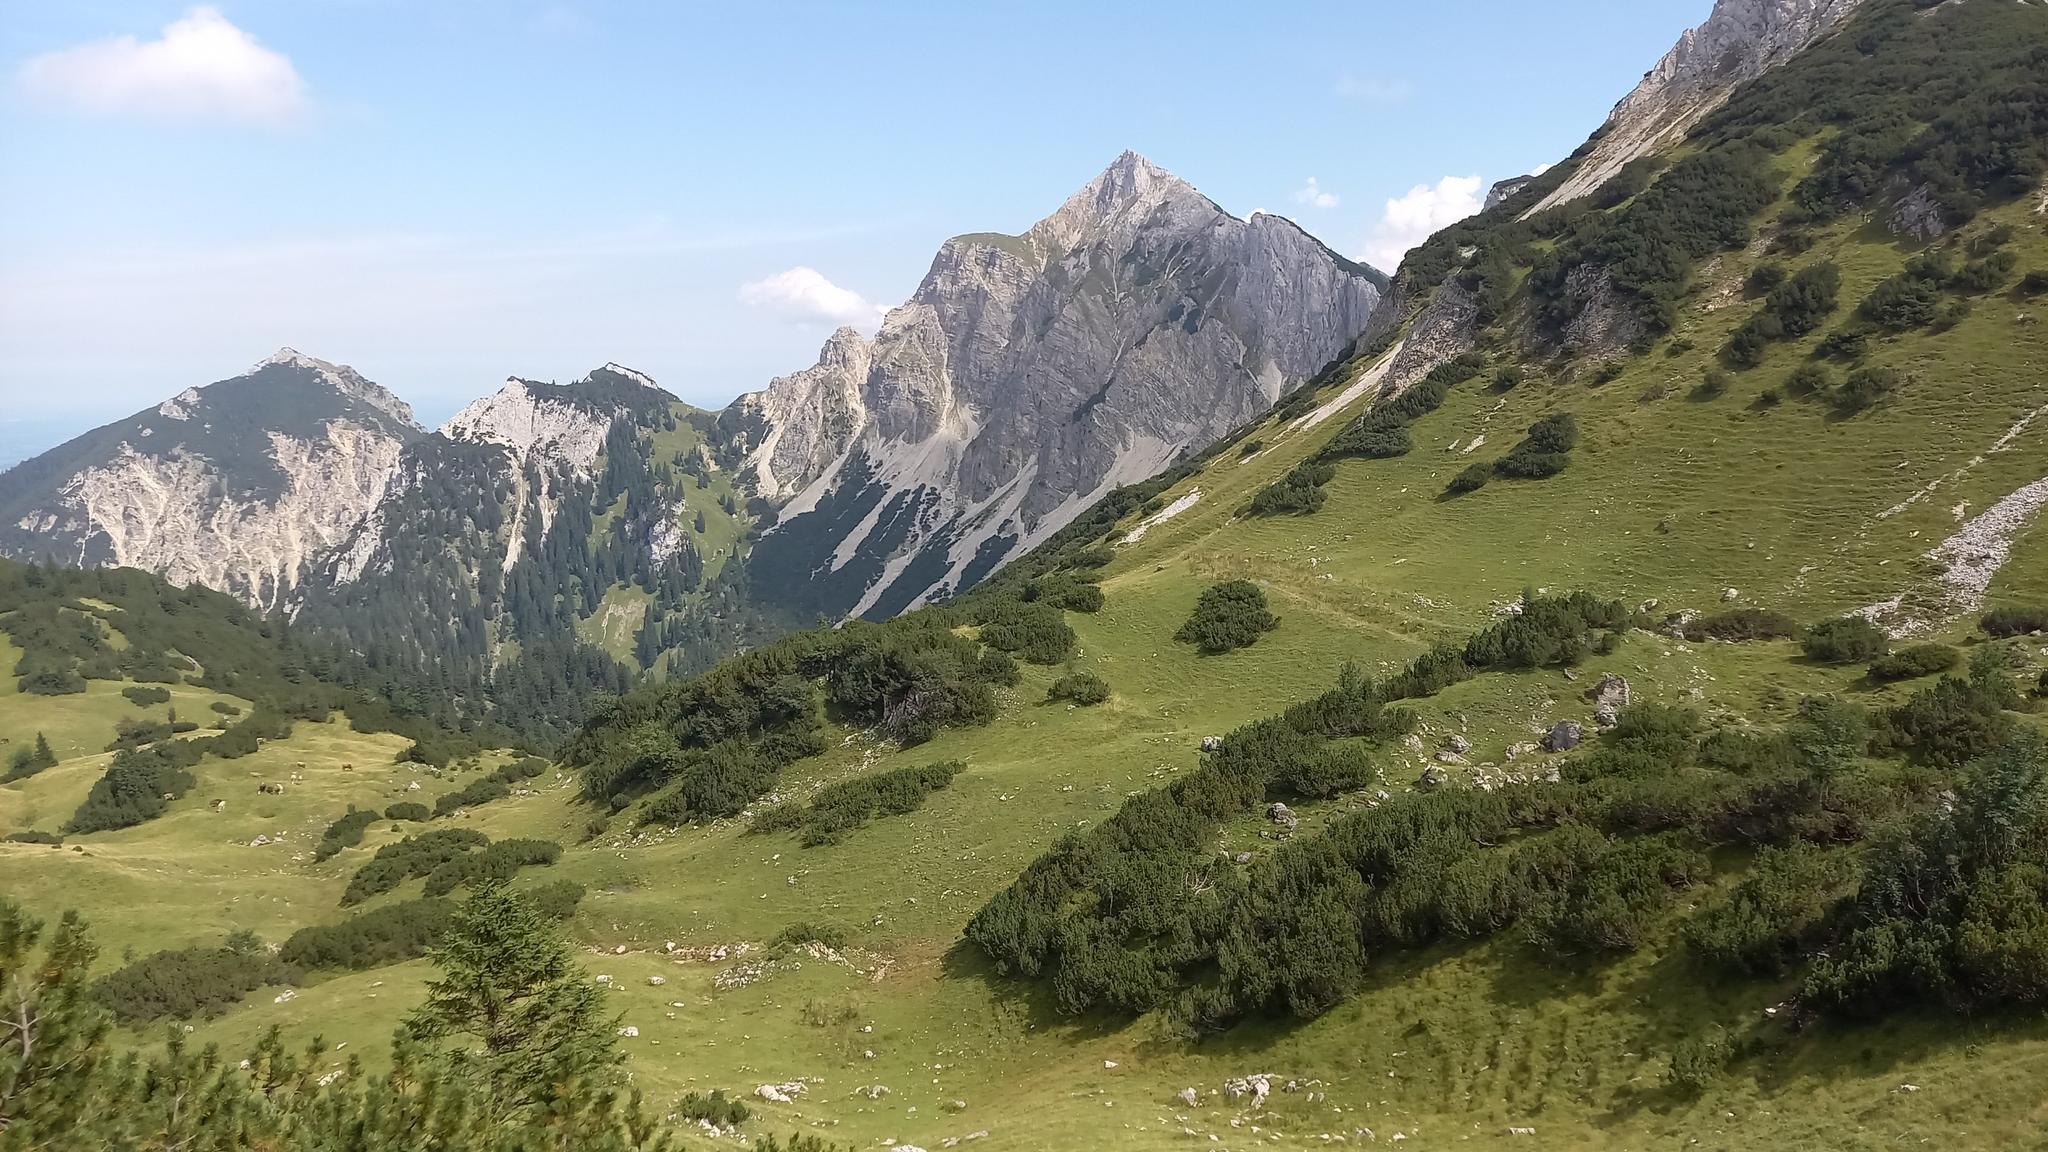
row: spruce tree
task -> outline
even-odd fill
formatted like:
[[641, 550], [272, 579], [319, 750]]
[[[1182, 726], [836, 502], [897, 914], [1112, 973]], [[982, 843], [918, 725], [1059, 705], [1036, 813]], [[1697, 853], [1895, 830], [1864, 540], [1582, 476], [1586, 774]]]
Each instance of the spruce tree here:
[[546, 1112], [560, 1096], [602, 1093], [621, 1083], [623, 1055], [615, 1042], [616, 1019], [603, 1006], [603, 990], [584, 975], [554, 921], [525, 899], [495, 884], [478, 891], [460, 907], [446, 936], [432, 954], [443, 975], [428, 985], [427, 999], [407, 1020], [408, 1035], [428, 1045], [457, 1038], [470, 1053], [455, 1058], [473, 1061], [487, 1088], [482, 1106], [497, 1123], [526, 1121]]

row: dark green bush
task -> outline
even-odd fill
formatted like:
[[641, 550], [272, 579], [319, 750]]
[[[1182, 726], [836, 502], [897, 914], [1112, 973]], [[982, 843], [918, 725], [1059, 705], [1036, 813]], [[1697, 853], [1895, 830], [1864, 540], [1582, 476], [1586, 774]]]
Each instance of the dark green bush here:
[[431, 819], [433, 813], [425, 804], [414, 802], [399, 802], [388, 806], [384, 811], [384, 817], [396, 821], [425, 822]]
[[828, 922], [804, 920], [793, 923], [781, 930], [770, 942], [770, 948], [799, 948], [806, 944], [815, 943], [837, 951], [845, 949], [848, 943], [848, 934], [842, 926]]
[[1997, 608], [1985, 614], [1980, 620], [1980, 628], [1991, 637], [2005, 638], [2019, 636], [2048, 631], [2048, 608], [2023, 606]]
[[1755, 976], [1780, 976], [1821, 943], [1836, 905], [1850, 891], [1856, 872], [1852, 858], [1841, 852], [1825, 851], [1801, 842], [1788, 848], [1764, 847], [1749, 875], [1724, 898], [1710, 905], [1685, 925], [1686, 940], [1708, 961], [1732, 973]]
[[58, 760], [43, 734], [39, 732], [32, 746], [18, 749], [10, 755], [6, 773], [0, 777], [0, 783], [6, 783], [27, 778], [56, 765]]
[[1710, 640], [1738, 642], [1766, 639], [1789, 638], [1799, 634], [1800, 628], [1798, 622], [1783, 614], [1754, 607], [1744, 606], [1693, 618], [1682, 627], [1686, 639], [1695, 643]]
[[930, 795], [949, 786], [966, 765], [959, 761], [947, 761], [924, 766], [892, 770], [834, 784], [820, 790], [807, 804], [787, 804], [755, 818], [752, 832], [799, 831], [805, 847], [835, 844], [873, 819], [906, 814], [919, 808]]
[[147, 707], [157, 704], [167, 703], [171, 698], [168, 689], [157, 687], [132, 686], [122, 689], [122, 695], [138, 707]]
[[196, 1015], [214, 1016], [237, 1003], [250, 992], [267, 985], [296, 983], [296, 970], [272, 955], [254, 937], [244, 933], [231, 937], [227, 947], [164, 950], [130, 962], [92, 983], [94, 996], [124, 1024], [135, 1025], [166, 1017], [186, 1020]]
[[719, 1128], [736, 1128], [750, 1118], [752, 1111], [743, 1100], [728, 1097], [722, 1089], [715, 1089], [707, 1095], [693, 1091], [685, 1094], [677, 1103], [674, 1113], [681, 1119], [689, 1123], [704, 1122]]
[[1078, 672], [1061, 677], [1052, 684], [1049, 691], [1049, 699], [1064, 700], [1083, 706], [1101, 703], [1107, 700], [1111, 693], [1108, 683], [1094, 673]]
[[1484, 464], [1475, 464], [1467, 467], [1454, 476], [1446, 488], [1446, 494], [1453, 496], [1461, 495], [1477, 490], [1485, 485], [1492, 476], [1492, 466]]
[[1909, 646], [1889, 655], [1872, 660], [1867, 673], [1873, 681], [1892, 682], [1915, 679], [1952, 670], [1960, 663], [1961, 655], [1956, 649], [1943, 644], [1926, 643]]
[[1861, 663], [1870, 661], [1886, 654], [1889, 649], [1889, 639], [1884, 631], [1862, 616], [1850, 616], [1820, 622], [1807, 629], [1802, 638], [1802, 649], [1808, 658], [1831, 664]]
[[1264, 592], [1255, 584], [1246, 580], [1230, 580], [1213, 585], [1202, 592], [1191, 615], [1175, 635], [1175, 641], [1191, 644], [1207, 654], [1221, 654], [1255, 643], [1262, 634], [1278, 626], [1278, 618], [1268, 611]]
[[982, 642], [998, 650], [1011, 653], [1030, 663], [1045, 665], [1061, 663], [1073, 650], [1077, 640], [1056, 606], [1048, 603], [1027, 603], [1016, 599], [998, 598], [978, 608], [976, 612]]
[[64, 842], [61, 836], [41, 830], [28, 829], [8, 833], [4, 836], [0, 836], [0, 841], [12, 843], [27, 843], [49, 845], [60, 845]]
[[442, 864], [490, 843], [487, 836], [471, 829], [453, 828], [430, 831], [384, 846], [353, 875], [341, 900], [342, 906], [349, 906], [394, 889], [411, 877], [427, 875]]
[[1800, 366], [1787, 377], [1786, 390], [1794, 396], [1808, 396], [1831, 393], [1834, 384], [1832, 374], [1823, 364], [1809, 363]]
[[351, 806], [346, 814], [335, 821], [327, 828], [315, 850], [314, 859], [315, 863], [323, 862], [346, 849], [360, 844], [368, 827], [378, 820], [378, 813], [373, 810], [359, 810]]
[[279, 960], [304, 969], [336, 968], [360, 970], [424, 956], [449, 925], [456, 905], [440, 897], [394, 902], [353, 916], [339, 924], [309, 926], [293, 933], [279, 951]]

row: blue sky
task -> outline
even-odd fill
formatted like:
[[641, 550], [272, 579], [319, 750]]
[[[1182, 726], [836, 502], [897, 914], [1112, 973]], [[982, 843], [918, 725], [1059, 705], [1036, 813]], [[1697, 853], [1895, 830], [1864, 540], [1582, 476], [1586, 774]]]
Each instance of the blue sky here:
[[1342, 252], [1382, 262], [1485, 184], [1567, 155], [1687, 26], [1704, 19], [1711, 0], [1483, 0], [1220, 3], [1078, 2], [704, 3], [590, 0], [0, 0], [0, 441], [82, 430], [194, 385], [233, 375], [282, 344], [351, 365], [410, 400], [429, 423], [513, 375], [566, 380], [610, 359], [647, 371], [681, 397], [712, 407], [809, 363], [834, 322], [866, 319], [912, 292], [937, 244], [952, 233], [1026, 228], [1128, 147], [1179, 173], [1232, 212], [1285, 212]]

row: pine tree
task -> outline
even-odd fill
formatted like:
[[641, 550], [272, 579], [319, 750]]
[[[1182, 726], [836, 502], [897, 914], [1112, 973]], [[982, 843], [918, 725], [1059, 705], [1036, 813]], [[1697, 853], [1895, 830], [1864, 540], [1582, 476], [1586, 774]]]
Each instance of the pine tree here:
[[603, 990], [585, 976], [555, 924], [528, 901], [497, 885], [480, 890], [461, 906], [444, 940], [432, 953], [443, 977], [429, 984], [427, 999], [407, 1020], [407, 1034], [425, 1044], [461, 1037], [487, 1086], [486, 1098], [478, 1103], [499, 1123], [540, 1116], [565, 1095], [604, 1092], [620, 1083], [623, 1058], [615, 1040], [616, 1019], [603, 1007]]
[[31, 761], [31, 767], [38, 770], [54, 767], [58, 761], [44, 734], [40, 732], [36, 736], [36, 741]]

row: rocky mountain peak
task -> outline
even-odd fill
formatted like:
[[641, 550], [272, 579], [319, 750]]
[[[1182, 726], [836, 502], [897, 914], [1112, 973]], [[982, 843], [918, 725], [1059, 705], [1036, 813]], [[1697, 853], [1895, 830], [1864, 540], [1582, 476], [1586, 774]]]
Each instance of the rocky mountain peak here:
[[307, 355], [285, 345], [253, 365], [244, 377], [257, 377], [274, 368], [296, 369], [303, 379], [306, 374], [345, 397], [358, 401], [409, 427], [417, 427], [413, 412], [409, 405], [394, 394], [368, 380], [351, 367], [330, 362]]
[[1151, 475], [1184, 451], [1205, 446], [1271, 405], [1285, 389], [1320, 370], [1364, 330], [1387, 285], [1383, 275], [1340, 257], [1284, 218], [1234, 218], [1183, 180], [1128, 151], [1023, 235], [971, 234], [946, 241], [911, 300], [891, 311], [872, 341], [850, 330], [833, 334], [815, 365], [742, 399], [744, 473], [761, 496], [785, 502], [756, 555], [763, 588], [798, 612], [881, 617], [971, 583], [1063, 525], [1107, 489]]
[[1065, 201], [1058, 210], [1035, 225], [1026, 236], [1047, 245], [1056, 254], [1072, 249], [1090, 236], [1101, 233], [1122, 219], [1141, 220], [1160, 204], [1178, 200], [1191, 200], [1215, 208], [1190, 184], [1133, 151], [1127, 150], [1091, 181]]
[[1839, 26], [1865, 0], [1718, 0], [1706, 21], [1682, 34], [1677, 43], [1613, 109], [1601, 138], [1570, 178], [1532, 209], [1532, 213], [1591, 194], [1629, 163], [1674, 140], [1722, 104], [1737, 87], [1794, 56]]
[[589, 466], [601, 451], [610, 420], [558, 396], [548, 396], [549, 386], [511, 376], [499, 391], [468, 404], [437, 430], [439, 435], [452, 440], [498, 444], [522, 458], [541, 453], [581, 466]]

